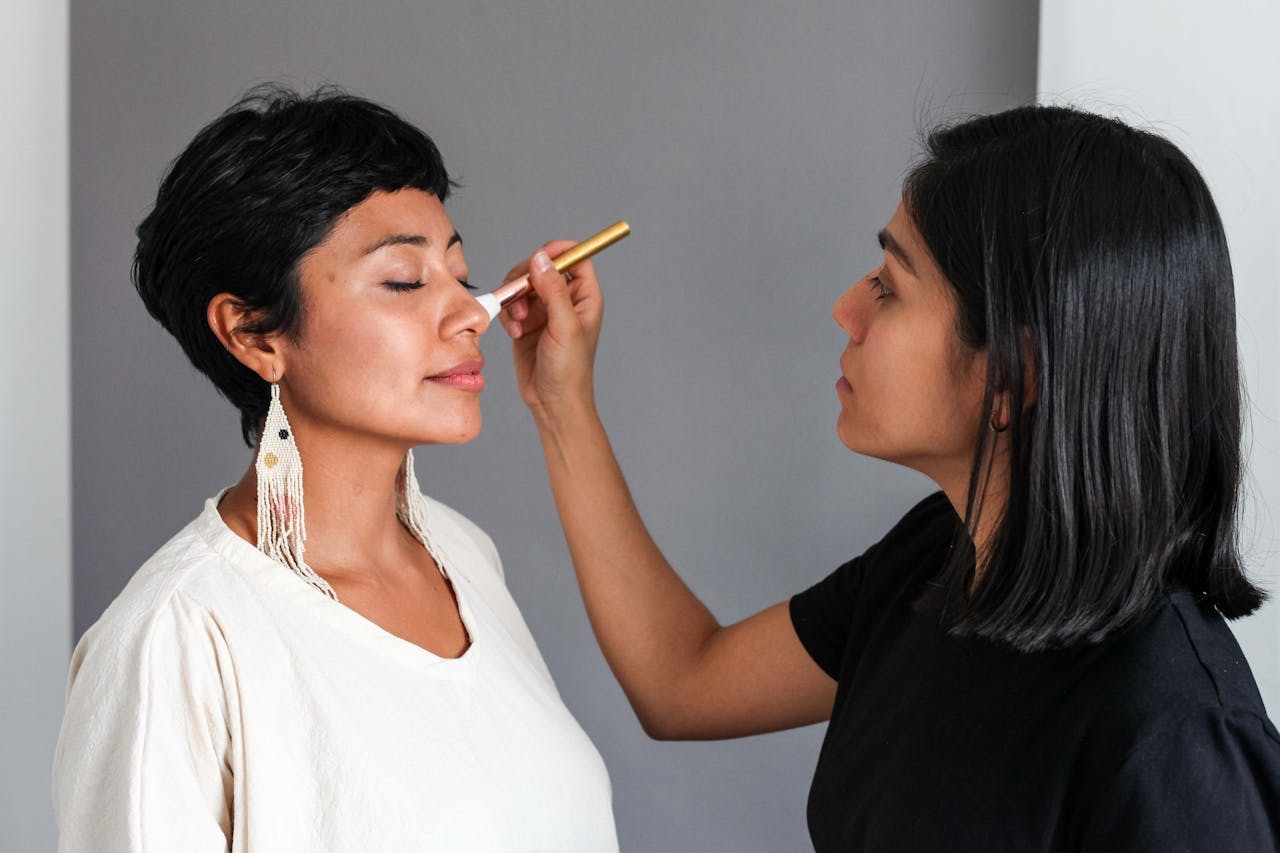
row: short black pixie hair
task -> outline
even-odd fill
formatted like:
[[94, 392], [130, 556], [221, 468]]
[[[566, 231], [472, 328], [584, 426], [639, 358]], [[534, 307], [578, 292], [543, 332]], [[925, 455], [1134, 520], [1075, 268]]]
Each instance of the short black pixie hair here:
[[[1141, 616], [1172, 583], [1183, 583], [1231, 619], [1253, 612], [1266, 596], [1246, 578], [1238, 550], [1237, 513], [1242, 470], [1242, 391], [1238, 363], [1233, 283], [1227, 243], [1217, 209], [1199, 172], [1178, 148], [1160, 136], [1112, 119], [1065, 107], [1027, 106], [939, 128], [927, 136], [924, 158], [904, 180], [904, 206], [956, 295], [959, 339], [988, 356], [986, 415], [1000, 392], [1010, 397], [1008, 500], [973, 596], [953, 595], [953, 633], [986, 637], [1028, 652], [1096, 641]], [[973, 426], [977, 438], [965, 523], [970, 536], [982, 511], [973, 498], [990, 462], [993, 433], [986, 416]], [[967, 590], [974, 577], [973, 548], [956, 547], [943, 588]], [[1027, 405], [1022, 382], [1028, 356], [1036, 381], [1034, 401]]]
[[252, 447], [269, 405], [269, 384], [235, 359], [222, 345], [207, 323], [206, 309], [214, 295], [229, 292], [250, 311], [255, 321], [244, 330], [262, 334], [280, 332], [297, 339], [304, 309], [297, 276], [300, 259], [326, 237], [339, 217], [375, 192], [417, 188], [445, 201], [453, 185], [435, 143], [424, 133], [385, 107], [327, 85], [305, 95], [273, 83], [256, 87], [199, 132], [168, 169], [160, 185], [154, 208], [139, 225], [132, 274], [134, 284], [151, 315], [176, 338], [189, 359], [240, 412], [242, 437]]

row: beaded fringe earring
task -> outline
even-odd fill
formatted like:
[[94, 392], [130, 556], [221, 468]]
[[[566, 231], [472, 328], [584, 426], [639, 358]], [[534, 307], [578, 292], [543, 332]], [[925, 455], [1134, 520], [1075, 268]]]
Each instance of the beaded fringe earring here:
[[271, 399], [256, 458], [258, 547], [268, 557], [282, 563], [306, 582], [334, 600], [338, 597], [329, 584], [307, 565], [304, 558], [306, 533], [303, 499], [303, 468], [291, 427], [281, 405], [278, 382], [270, 385]]
[[[306, 582], [334, 600], [338, 597], [330, 585], [307, 565], [304, 558], [306, 533], [303, 497], [303, 469], [293, 432], [281, 404], [278, 382], [270, 385], [271, 398], [256, 460], [257, 488], [258, 548], [270, 558], [282, 563]], [[414, 469], [413, 452], [409, 449], [396, 477], [397, 517], [431, 554], [443, 574], [443, 568], [427, 531], [427, 505], [418, 483]]]
[[427, 517], [428, 513], [426, 501], [421, 491], [415, 474], [412, 450], [408, 450], [396, 479], [397, 497], [397, 516], [402, 523], [424, 546], [439, 564], [439, 558], [427, 532]]

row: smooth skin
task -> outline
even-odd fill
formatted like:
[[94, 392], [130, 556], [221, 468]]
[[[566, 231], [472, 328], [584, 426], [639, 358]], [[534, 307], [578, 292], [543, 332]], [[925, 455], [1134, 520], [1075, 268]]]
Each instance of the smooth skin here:
[[[657, 739], [708, 739], [740, 737], [829, 720], [837, 683], [817, 666], [796, 637], [785, 600], [733, 625], [721, 626], [667, 562], [639, 516], [596, 409], [593, 390], [593, 365], [603, 317], [603, 298], [590, 260], [571, 268], [567, 277], [555, 272], [547, 258], [572, 244], [557, 240], [510, 273], [509, 280], [528, 270], [535, 294], [512, 303], [500, 317], [511, 338], [521, 397], [533, 414], [546, 460], [551, 486], [590, 621], [607, 660], [647, 733]], [[977, 423], [981, 423], [986, 374], [985, 355], [966, 349], [956, 334], [956, 307], [949, 287], [901, 205], [882, 233], [883, 263], [839, 297], [832, 314], [849, 339], [840, 363], [838, 435], [848, 449], [910, 466], [933, 478], [963, 515]], [[992, 482], [1003, 482], [1007, 468], [998, 433]], [[1001, 395], [990, 417], [995, 428], [1007, 424], [1007, 400]], [[1000, 490], [988, 489], [987, 505], [998, 517]]]
[[[248, 313], [228, 292], [217, 295], [207, 307], [207, 321], [228, 352], [266, 381], [280, 381], [282, 403], [303, 458], [307, 563], [332, 586], [342, 603], [378, 626], [441, 657], [459, 657], [470, 645], [452, 590], [425, 549], [397, 519], [395, 478], [408, 449], [423, 444], [456, 444], [472, 440], [481, 429], [480, 379], [447, 381], [434, 377], [460, 364], [481, 361], [478, 339], [488, 326], [488, 316], [466, 287], [467, 267], [460, 240], [439, 199], [418, 189], [374, 193], [340, 218], [326, 238], [300, 261], [299, 274], [303, 305], [299, 338], [243, 332]], [[255, 469], [253, 463], [217, 507], [227, 525], [249, 543], [257, 543]]]

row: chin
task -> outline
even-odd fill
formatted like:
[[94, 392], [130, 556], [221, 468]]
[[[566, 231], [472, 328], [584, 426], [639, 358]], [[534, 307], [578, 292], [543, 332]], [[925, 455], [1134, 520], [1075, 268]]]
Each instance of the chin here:
[[841, 443], [848, 449], [857, 453], [867, 453], [863, 442], [859, 441], [859, 437], [856, 429], [845, 422], [845, 416], [842, 414], [837, 420], [836, 430], [837, 436]]
[[854, 427], [838, 422], [837, 427], [837, 437], [844, 446], [851, 451], [858, 454], [887, 461], [893, 462], [892, 453], [885, 448], [870, 440], [865, 431], [861, 431]]
[[457, 424], [454, 429], [446, 428], [433, 430], [430, 436], [424, 436], [420, 443], [425, 444], [450, 445], [459, 445], [468, 443], [477, 438], [481, 430], [481, 423], [478, 417], [473, 423]]
[[844, 445], [846, 449], [864, 456], [876, 456], [876, 453], [871, 452], [869, 447], [853, 438], [847, 438], [844, 433], [837, 433], [837, 438], [840, 438], [840, 443]]
[[483, 420], [479, 405], [464, 408], [455, 406], [438, 406], [432, 411], [422, 411], [420, 415], [407, 422], [401, 421], [407, 428], [405, 432], [414, 445], [458, 445], [472, 442], [480, 433]]

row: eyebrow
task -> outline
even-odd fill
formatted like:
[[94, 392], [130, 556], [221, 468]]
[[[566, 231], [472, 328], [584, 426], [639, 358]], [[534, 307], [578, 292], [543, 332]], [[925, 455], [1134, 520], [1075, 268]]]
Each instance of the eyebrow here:
[[895, 255], [911, 275], [916, 275], [912, 262], [899, 242], [885, 229], [881, 229], [877, 235], [878, 242], [882, 249], [890, 252]]
[[[414, 234], [391, 234], [383, 237], [364, 249], [361, 255], [367, 255], [391, 245], [398, 245], [429, 246], [431, 241], [428, 236]], [[445, 247], [446, 251], [455, 244], [462, 245], [462, 239], [459, 233], [454, 232]]]

